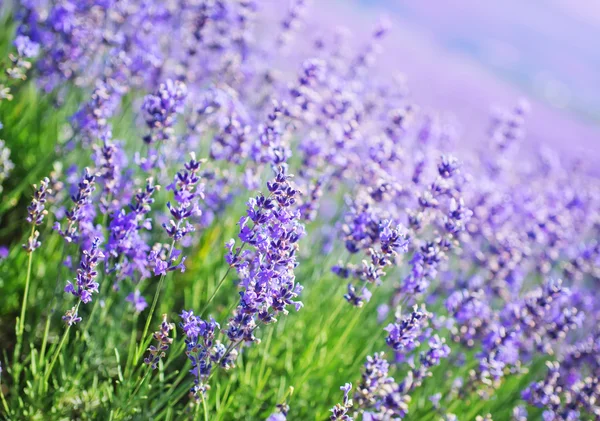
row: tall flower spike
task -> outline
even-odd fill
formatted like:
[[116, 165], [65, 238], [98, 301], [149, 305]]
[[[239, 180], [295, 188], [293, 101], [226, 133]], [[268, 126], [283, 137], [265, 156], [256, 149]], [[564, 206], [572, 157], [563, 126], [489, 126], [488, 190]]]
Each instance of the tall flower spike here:
[[169, 337], [169, 332], [175, 328], [174, 323], [168, 323], [166, 314], [162, 315], [163, 320], [158, 330], [153, 334], [153, 338], [157, 341], [157, 345], [152, 345], [148, 348], [149, 354], [144, 360], [144, 363], [151, 366], [152, 370], [157, 369], [160, 361], [166, 356], [166, 352], [173, 341], [173, 338]]
[[[52, 191], [49, 187], [50, 180], [47, 178], [42, 179], [38, 188], [35, 184], [34, 186], [36, 189], [31, 203], [28, 207], [28, 215], [26, 220], [34, 226], [40, 226], [47, 212], [45, 206], [48, 195], [52, 194]], [[22, 246], [30, 254], [42, 244], [38, 241], [39, 233], [36, 229], [29, 238], [27, 243]]]
[[269, 323], [276, 321], [276, 316], [281, 313], [288, 314], [287, 306], [293, 305], [297, 311], [302, 307], [302, 303], [295, 300], [303, 288], [295, 280], [294, 269], [297, 265], [296, 254], [299, 239], [304, 235], [304, 226], [299, 222], [300, 214], [294, 205], [297, 192], [290, 183], [291, 176], [286, 174], [284, 167], [279, 167], [273, 180], [266, 182], [270, 195], [266, 198], [262, 194], [250, 199], [248, 203], [247, 216], [241, 218], [239, 238], [254, 249], [245, 259], [239, 260], [241, 246], [233, 253], [234, 244], [230, 242], [228, 248], [227, 261], [235, 265], [241, 280], [240, 302], [228, 324], [227, 334], [230, 340], [236, 343], [258, 341], [254, 334], [258, 321]]
[[99, 285], [96, 281], [97, 274], [96, 267], [105, 256], [99, 248], [100, 242], [100, 238], [95, 238], [92, 243], [90, 249], [83, 251], [83, 256], [81, 260], [80, 266], [77, 270], [77, 276], [74, 284], [68, 281], [64, 290], [78, 298], [85, 304], [86, 304], [92, 301], [92, 293], [96, 292], [97, 294]]
[[223, 368], [227, 369], [233, 366], [230, 359], [231, 355], [223, 345], [215, 341], [215, 331], [220, 328], [219, 324], [212, 318], [208, 321], [203, 320], [199, 317], [194, 315], [192, 311], [182, 311], [181, 316], [182, 321], [180, 325], [186, 337], [185, 341], [186, 345], [186, 353], [192, 365], [190, 372], [194, 377], [194, 385], [190, 390], [192, 394], [196, 399], [200, 399], [201, 395], [205, 393], [209, 386], [206, 382], [210, 376], [213, 368], [213, 364], [220, 364]]
[[372, 356], [368, 356], [365, 362], [361, 380], [354, 394], [354, 401], [358, 408], [367, 408], [376, 403], [383, 393], [394, 384], [393, 378], [389, 377], [389, 364], [385, 357], [385, 353], [376, 353]]
[[[378, 223], [368, 211], [368, 207], [363, 209], [353, 222], [357, 223], [360, 220], [361, 232], [351, 233], [349, 228], [344, 230], [349, 232], [346, 242], [346, 247], [351, 253], [360, 251], [358, 242], [371, 245], [366, 252], [371, 261], [363, 260], [362, 267], [356, 269], [352, 264], [346, 267], [336, 266], [331, 269], [340, 276], [351, 275], [366, 283], [361, 289], [360, 295], [356, 293], [357, 288], [352, 283], [348, 284], [347, 294], [344, 296], [348, 302], [357, 307], [361, 307], [364, 303], [370, 301], [371, 293], [366, 286], [370, 284], [379, 285], [382, 277], [387, 273], [383, 270], [394, 263], [394, 259], [398, 254], [407, 252], [409, 242], [404, 232], [404, 228], [400, 225], [395, 226], [391, 220], [385, 219]], [[376, 242], [379, 242], [379, 250], [375, 249]]]
[[329, 417], [331, 421], [353, 421], [353, 418], [348, 415], [349, 410], [352, 408], [353, 404], [352, 399], [349, 398], [349, 394], [352, 387], [352, 383], [347, 383], [339, 388], [344, 392], [343, 404], [337, 404], [330, 410], [333, 414]]
[[200, 178], [199, 173], [201, 162], [196, 160], [194, 153], [191, 153], [191, 158], [189, 162], [184, 165], [184, 169], [177, 173], [172, 184], [167, 186], [167, 190], [173, 191], [174, 197], [176, 204], [175, 206], [168, 202], [167, 206], [173, 218], [169, 222], [169, 224], [162, 224], [168, 235], [176, 242], [180, 240], [189, 233], [194, 231], [194, 227], [187, 220], [193, 216], [200, 216], [201, 212], [198, 206], [198, 199], [204, 198], [203, 186], [199, 184]]
[[182, 82], [169, 79], [164, 83], [162, 83], [156, 93], [145, 96], [142, 108], [146, 123], [151, 130], [151, 134], [146, 137], [145, 140], [148, 144], [156, 141], [168, 139], [172, 134], [177, 115], [183, 112], [185, 100], [187, 95], [187, 86]]
[[67, 242], [72, 242], [77, 240], [80, 234], [78, 224], [86, 215], [86, 205], [90, 202], [91, 196], [95, 189], [95, 182], [96, 176], [90, 172], [89, 168], [85, 168], [83, 176], [78, 185], [78, 192], [71, 196], [71, 198], [74, 203], [73, 207], [68, 211], [66, 212], [67, 224], [67, 228], [63, 231], [59, 222], [56, 222], [54, 228], [64, 237]]
[[420, 311], [417, 305], [415, 305], [412, 312], [409, 316], [388, 325], [385, 329], [388, 333], [388, 337], [386, 339], [386, 343], [395, 351], [402, 351], [407, 352], [412, 350], [419, 345], [417, 338], [420, 334], [423, 326], [423, 324], [428, 317], [428, 314], [424, 311]]

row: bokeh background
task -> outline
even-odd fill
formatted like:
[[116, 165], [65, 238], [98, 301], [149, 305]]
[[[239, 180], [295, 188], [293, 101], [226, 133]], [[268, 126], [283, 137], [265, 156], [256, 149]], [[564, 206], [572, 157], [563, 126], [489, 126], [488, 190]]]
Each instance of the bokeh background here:
[[547, 145], [558, 152], [575, 158], [580, 156], [600, 160], [600, 0], [513, 0], [491, 1], [471, 0], [447, 1], [361, 0], [313, 0], [310, 20], [319, 20], [313, 25], [346, 25], [359, 46], [369, 34], [378, 18], [383, 15], [392, 23], [391, 36], [386, 38], [380, 68], [388, 72], [402, 72], [416, 103], [452, 115], [460, 126], [461, 142], [468, 145], [480, 141], [484, 135], [491, 107], [497, 105], [512, 106], [519, 97], [526, 97], [532, 104], [532, 112], [527, 121], [527, 141], [529, 146], [540, 144]]

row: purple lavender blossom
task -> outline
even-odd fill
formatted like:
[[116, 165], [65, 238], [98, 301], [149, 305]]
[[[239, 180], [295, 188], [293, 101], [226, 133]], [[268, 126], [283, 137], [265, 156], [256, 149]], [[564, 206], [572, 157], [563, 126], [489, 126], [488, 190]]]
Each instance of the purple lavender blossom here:
[[163, 314], [163, 319], [159, 329], [153, 333], [153, 337], [157, 342], [157, 346], [151, 344], [149, 348], [148, 347], [149, 355], [144, 358], [144, 363], [151, 366], [152, 370], [156, 370], [161, 360], [166, 357], [166, 352], [173, 341], [173, 338], [169, 337], [170, 331], [175, 329], [175, 325], [172, 323], [168, 323], [166, 314]]
[[191, 217], [195, 217], [200, 216], [201, 212], [198, 206], [198, 200], [204, 198], [203, 187], [200, 183], [200, 178], [198, 174], [200, 169], [201, 161], [197, 161], [193, 152], [190, 161], [184, 165], [184, 169], [176, 174], [173, 183], [167, 186], [167, 190], [173, 191], [174, 197], [177, 204], [175, 207], [168, 201], [167, 206], [173, 219], [163, 225], [168, 235], [176, 242], [180, 240], [195, 229], [187, 220]]
[[229, 251], [226, 258], [230, 265], [235, 266], [241, 278], [240, 302], [228, 324], [227, 336], [234, 343], [258, 341], [254, 333], [259, 321], [265, 323], [275, 322], [279, 313], [288, 314], [288, 305], [293, 305], [297, 311], [302, 307], [302, 303], [295, 300], [302, 290], [301, 284], [296, 283], [293, 269], [297, 266], [296, 253], [299, 239], [304, 235], [304, 227], [299, 221], [299, 212], [294, 207], [297, 192], [290, 183], [291, 176], [287, 175], [283, 167], [279, 167], [273, 180], [266, 183], [270, 193], [267, 198], [261, 194], [255, 198], [251, 198], [248, 203], [247, 216], [241, 218], [239, 238], [254, 249], [252, 254], [241, 254], [241, 246], [234, 251], [232, 242], [228, 247]]
[[339, 388], [344, 392], [343, 404], [337, 404], [331, 409], [332, 415], [330, 416], [330, 420], [335, 421], [353, 421], [353, 419], [348, 413], [353, 406], [352, 401], [349, 396], [349, 394], [352, 388], [352, 383], [347, 383]]
[[83, 176], [78, 185], [78, 191], [70, 197], [74, 204], [70, 211], [66, 211], [67, 226], [64, 232], [60, 223], [56, 222], [54, 227], [67, 242], [72, 242], [77, 241], [81, 234], [80, 229], [80, 223], [82, 221], [90, 216], [87, 206], [90, 202], [91, 196], [95, 189], [95, 182], [96, 176], [90, 172], [89, 168], [85, 168]]
[[132, 278], [137, 271], [142, 279], [149, 277], [151, 273], [148, 267], [148, 255], [150, 248], [142, 235], [142, 231], [152, 229], [152, 221], [147, 216], [154, 201], [153, 195], [161, 187], [154, 184], [152, 178], [146, 181], [145, 187], [139, 189], [133, 198], [132, 203], [128, 206], [129, 212], [124, 209], [112, 214], [112, 219], [109, 225], [109, 236], [105, 249], [107, 256], [115, 259], [119, 258], [120, 262], [118, 266], [118, 279], [127, 277]]
[[22, 57], [27, 58], [32, 58], [38, 55], [40, 49], [40, 45], [32, 41], [29, 37], [22, 35], [18, 35], [15, 39], [14, 44], [17, 49], [17, 53]]
[[180, 325], [186, 337], [185, 341], [186, 345], [186, 354], [192, 365], [190, 372], [194, 377], [194, 385], [191, 389], [191, 392], [196, 399], [200, 399], [209, 387], [207, 383], [213, 369], [213, 365], [221, 366], [225, 369], [232, 368], [238, 352], [232, 348], [226, 349], [221, 343], [215, 340], [215, 333], [220, 327], [212, 317], [209, 321], [202, 320], [199, 316], [194, 316], [193, 311], [182, 311], [181, 315], [182, 321]]
[[148, 144], [156, 141], [168, 139], [172, 134], [174, 126], [176, 122], [177, 115], [182, 113], [184, 109], [184, 105], [187, 94], [187, 86], [182, 82], [169, 79], [166, 82], [161, 84], [155, 94], [147, 95], [142, 106], [147, 126], [152, 130], [151, 134], [144, 139]]
[[[42, 179], [38, 188], [35, 184], [34, 186], [35, 190], [31, 204], [28, 207], [28, 215], [26, 220], [34, 226], [40, 226], [44, 218], [47, 213], [45, 206], [47, 200], [47, 196], [52, 194], [52, 190], [49, 187], [50, 180], [47, 178]], [[42, 244], [38, 239], [39, 237], [39, 232], [35, 229], [28, 239], [28, 243], [23, 245], [23, 247], [30, 254]]]
[[139, 313], [143, 311], [148, 305], [144, 297], [143, 297], [138, 289], [135, 290], [135, 291], [131, 293], [126, 297], [126, 301], [130, 303], [136, 312]]
[[282, 403], [277, 405], [277, 411], [273, 413], [267, 417], [266, 421], [286, 421], [287, 419], [287, 415], [289, 411], [289, 407], [286, 403]]
[[268, 416], [265, 421], [286, 421], [287, 419], [285, 415], [283, 413], [279, 412], [275, 412]]
[[77, 313], [78, 308], [79, 307], [75, 306], [68, 310], [67, 310], [64, 316], [62, 316], [62, 320], [69, 326], [71, 326], [78, 323], [83, 320], [82, 319], [82, 318], [78, 316], [78, 311]]
[[92, 301], [92, 293], [96, 292], [97, 294], [99, 285], [96, 280], [98, 273], [96, 270], [96, 266], [101, 262], [104, 257], [104, 255], [99, 248], [100, 242], [100, 238], [96, 238], [89, 249], [84, 249], [82, 253], [83, 255], [80, 263], [80, 267], [77, 270], [77, 276], [74, 283], [68, 282], [64, 289], [65, 292], [73, 295], [85, 304], [86, 304]]
[[407, 317], [402, 319], [398, 319], [396, 323], [390, 324], [384, 329], [388, 332], [388, 336], [386, 339], [386, 343], [395, 351], [409, 352], [419, 345], [417, 338], [421, 331], [423, 323], [428, 318], [428, 314], [424, 311], [420, 311], [416, 305], [415, 305], [411, 314]]

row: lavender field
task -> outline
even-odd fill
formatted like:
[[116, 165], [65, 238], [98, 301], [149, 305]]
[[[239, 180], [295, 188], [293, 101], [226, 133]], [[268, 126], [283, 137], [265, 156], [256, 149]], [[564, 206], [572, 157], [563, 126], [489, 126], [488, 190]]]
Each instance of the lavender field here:
[[482, 3], [470, 0], [458, 7], [421, 2], [347, 0], [0, 0], [0, 420], [139, 420], [542, 421], [600, 420], [600, 99], [597, 48], [591, 40], [600, 35], [600, 10], [580, 1]]

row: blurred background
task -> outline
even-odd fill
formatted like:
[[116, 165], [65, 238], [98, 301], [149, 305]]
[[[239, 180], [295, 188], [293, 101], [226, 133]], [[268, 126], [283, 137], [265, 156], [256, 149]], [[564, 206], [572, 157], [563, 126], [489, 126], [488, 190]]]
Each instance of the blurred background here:
[[358, 47], [372, 29], [382, 14], [392, 22], [392, 29], [384, 44], [384, 54], [379, 57], [386, 72], [403, 72], [412, 95], [418, 105], [456, 116], [465, 143], [477, 142], [483, 137], [492, 105], [512, 107], [521, 96], [526, 98], [532, 103], [532, 111], [527, 121], [527, 142], [546, 144], [561, 153], [600, 160], [600, 0], [505, 0], [496, 2], [476, 0], [445, 1], [361, 0], [314, 0], [310, 10], [311, 18], [322, 23], [347, 25]]

